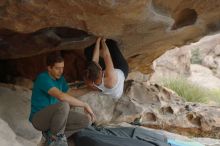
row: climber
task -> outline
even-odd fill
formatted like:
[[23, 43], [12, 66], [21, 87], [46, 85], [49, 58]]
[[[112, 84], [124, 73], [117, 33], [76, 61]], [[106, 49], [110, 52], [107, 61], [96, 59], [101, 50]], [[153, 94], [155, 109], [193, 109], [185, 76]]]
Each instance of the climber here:
[[124, 82], [127, 77], [129, 68], [127, 63], [125, 59], [119, 49], [116, 42], [112, 40], [107, 40], [103, 38], [99, 37], [98, 39], [97, 37], [96, 43], [90, 46], [85, 49], [85, 55], [87, 60], [87, 64], [84, 75], [84, 79], [87, 85], [88, 85], [94, 89], [100, 90], [103, 94], [111, 95], [113, 98], [118, 99], [122, 96], [123, 92], [124, 84]]

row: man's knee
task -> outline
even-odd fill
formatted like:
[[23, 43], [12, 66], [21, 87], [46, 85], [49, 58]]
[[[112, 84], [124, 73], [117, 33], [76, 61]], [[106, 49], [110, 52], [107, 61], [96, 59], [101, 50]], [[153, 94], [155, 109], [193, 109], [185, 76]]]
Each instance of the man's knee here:
[[92, 120], [91, 116], [87, 114], [88, 122], [87, 126], [90, 126], [92, 124]]
[[69, 113], [70, 109], [70, 107], [69, 103], [65, 102], [60, 102], [59, 105], [59, 111], [65, 113]]
[[87, 127], [91, 125], [92, 123], [91, 116], [87, 115], [84, 115], [82, 119], [81, 126], [83, 127]]

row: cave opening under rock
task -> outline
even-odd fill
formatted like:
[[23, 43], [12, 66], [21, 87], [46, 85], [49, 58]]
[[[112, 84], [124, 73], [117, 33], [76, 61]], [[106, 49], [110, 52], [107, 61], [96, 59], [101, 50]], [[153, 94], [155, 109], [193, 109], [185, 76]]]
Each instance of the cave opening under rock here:
[[21, 33], [6, 29], [0, 29], [0, 69], [1, 67], [0, 76], [0, 82], [11, 83], [15, 83], [17, 78], [24, 78], [32, 80], [36, 78], [37, 74], [46, 69], [46, 57], [48, 53], [55, 51], [60, 51], [64, 58], [65, 64], [64, 75], [68, 81], [81, 80], [82, 78], [82, 73], [85, 63], [85, 59], [83, 53], [83, 49], [88, 46], [95, 42], [95, 36], [91, 35], [84, 31], [72, 28], [64, 27], [49, 27], [30, 33]]

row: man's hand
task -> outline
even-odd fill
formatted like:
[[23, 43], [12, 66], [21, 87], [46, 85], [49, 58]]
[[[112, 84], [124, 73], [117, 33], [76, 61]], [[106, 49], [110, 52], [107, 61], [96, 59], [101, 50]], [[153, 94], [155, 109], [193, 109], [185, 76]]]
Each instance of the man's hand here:
[[93, 112], [90, 106], [86, 103], [85, 102], [84, 111], [84, 112], [88, 113], [90, 115], [92, 122], [95, 122], [96, 120], [95, 114]]

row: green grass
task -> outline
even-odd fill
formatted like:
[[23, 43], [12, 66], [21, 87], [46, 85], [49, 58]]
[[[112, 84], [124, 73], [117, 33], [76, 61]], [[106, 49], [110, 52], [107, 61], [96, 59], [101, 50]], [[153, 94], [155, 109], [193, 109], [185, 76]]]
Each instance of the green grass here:
[[193, 102], [195, 102], [206, 103], [209, 96], [210, 96], [210, 92], [209, 90], [197, 85], [190, 82], [183, 78], [176, 78], [174, 79], [163, 79], [162, 82], [163, 86], [164, 86], [176, 92], [179, 96], [183, 97], [186, 101]]
[[209, 100], [216, 102], [219, 106], [220, 104], [220, 89], [213, 89], [215, 90], [211, 90], [210, 93]]

